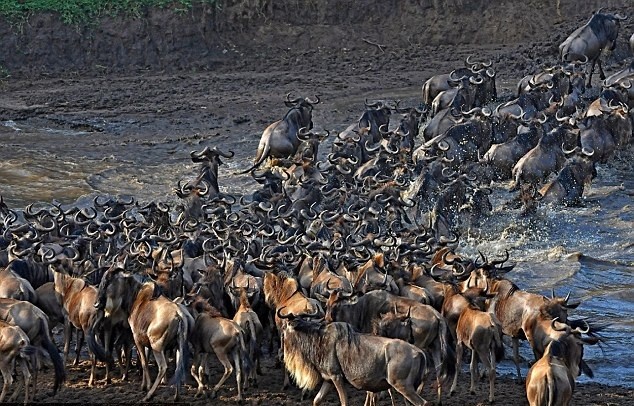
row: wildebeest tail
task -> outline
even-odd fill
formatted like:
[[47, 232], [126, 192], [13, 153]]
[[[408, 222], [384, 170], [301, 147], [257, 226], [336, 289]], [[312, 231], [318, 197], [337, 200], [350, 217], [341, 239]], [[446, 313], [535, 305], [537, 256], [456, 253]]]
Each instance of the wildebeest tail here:
[[258, 346], [256, 331], [254, 324], [249, 319], [247, 322], [249, 338], [249, 352], [248, 352], [251, 364], [254, 364], [257, 356]]
[[[242, 365], [244, 376], [249, 376], [251, 372], [252, 366], [253, 368], [252, 362], [253, 360], [251, 359], [249, 349], [248, 351], [244, 338], [245, 333], [240, 327], [239, 331], [240, 351], [240, 361]], [[253, 323], [249, 322], [248, 324], [250, 325]]]
[[431, 93], [430, 95], [431, 89], [431, 78], [428, 80], [423, 84], [422, 91], [423, 102], [424, 102], [427, 107], [431, 104]]
[[59, 353], [58, 349], [51, 340], [48, 331], [48, 326], [44, 319], [40, 319], [40, 329], [42, 337], [42, 345], [49, 355], [53, 364], [55, 377], [54, 380], [53, 394], [55, 394], [66, 379], [66, 375], [63, 361]]
[[186, 320], [183, 316], [179, 315], [178, 326], [178, 349], [176, 359], [176, 367], [175, 372], [169, 383], [171, 385], [175, 385], [180, 386], [180, 385], [184, 379], [189, 356], [188, 339], [188, 328]]
[[494, 347], [493, 349], [496, 363], [499, 363], [504, 357], [504, 348], [502, 338], [502, 327], [498, 324], [494, 324], [493, 329], [494, 336], [493, 334], [494, 341], [493, 343]]
[[451, 339], [447, 323], [444, 318], [440, 318], [439, 321], [438, 336], [437, 340], [439, 341], [442, 362], [440, 366], [439, 377], [443, 385], [449, 384], [455, 373], [456, 356], [454, 348], [450, 344]]
[[111, 362], [104, 348], [97, 342], [95, 329], [99, 317], [93, 316], [88, 329], [86, 336], [86, 342], [89, 350], [95, 357], [98, 361], [105, 362]]
[[257, 154], [256, 157], [255, 162], [251, 167], [246, 170], [238, 172], [238, 174], [242, 174], [247, 173], [259, 167], [268, 157], [270, 153], [270, 146], [269, 142], [266, 142], [263, 149], [258, 148]]

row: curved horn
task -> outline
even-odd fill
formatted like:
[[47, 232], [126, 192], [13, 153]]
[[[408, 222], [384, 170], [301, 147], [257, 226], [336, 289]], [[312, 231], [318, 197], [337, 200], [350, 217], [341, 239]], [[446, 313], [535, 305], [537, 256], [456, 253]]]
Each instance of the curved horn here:
[[368, 99], [365, 99], [364, 103], [366, 107], [371, 108], [376, 108], [381, 106], [383, 104], [379, 101], [377, 101], [373, 103], [368, 103]]
[[227, 158], [231, 158], [236, 154], [232, 151], [231, 150], [226, 153], [220, 150], [216, 147], [215, 147], [211, 150], [214, 152], [218, 154], [223, 157]]
[[589, 333], [591, 329], [589, 324], [584, 320], [581, 321], [585, 324], [585, 329], [580, 328], [582, 327], [578, 327], [576, 328], [571, 330], [571, 333], [586, 334], [588, 334]]
[[583, 154], [589, 157], [593, 156], [595, 152], [594, 149], [586, 147], [583, 147], [581, 150]]
[[310, 100], [307, 96], [305, 99], [306, 103], [313, 105], [320, 103], [321, 99], [320, 98], [318, 95], [315, 95], [315, 101]]
[[285, 104], [289, 107], [292, 107], [301, 101], [302, 101], [302, 98], [300, 97], [296, 98], [292, 100], [290, 98], [291, 92], [289, 92], [286, 96]]
[[552, 319], [551, 324], [552, 329], [556, 331], [567, 331], [568, 329], [566, 325], [564, 323], [560, 323], [560, 324], [564, 324], [564, 326], [563, 328], [559, 327], [559, 328], [554, 324], [557, 322], [558, 322], [559, 317], [556, 317]]

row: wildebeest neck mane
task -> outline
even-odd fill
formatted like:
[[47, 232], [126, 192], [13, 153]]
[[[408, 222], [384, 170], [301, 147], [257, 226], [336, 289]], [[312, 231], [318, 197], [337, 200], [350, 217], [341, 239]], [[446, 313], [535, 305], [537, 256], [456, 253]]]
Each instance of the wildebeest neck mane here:
[[293, 277], [281, 271], [278, 275], [274, 275], [274, 277], [266, 279], [265, 292], [270, 299], [269, 302], [274, 306], [287, 300], [299, 291], [299, 285]]
[[349, 324], [335, 322], [326, 325], [318, 322], [295, 319], [290, 324], [291, 330], [284, 335], [285, 348], [284, 361], [287, 369], [300, 388], [313, 390], [321, 380], [321, 374], [317, 371], [330, 369], [339, 364], [339, 360], [330, 357], [337, 357], [338, 351], [325, 351], [325, 349], [332, 349], [341, 345], [345, 345], [359, 347], [359, 334], [354, 331]]

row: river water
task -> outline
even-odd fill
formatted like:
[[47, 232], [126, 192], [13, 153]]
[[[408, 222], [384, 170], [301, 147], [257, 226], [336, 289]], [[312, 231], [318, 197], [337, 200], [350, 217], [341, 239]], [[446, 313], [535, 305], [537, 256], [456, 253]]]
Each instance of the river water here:
[[[505, 185], [495, 185], [492, 197], [495, 209], [480, 228], [462, 236], [459, 252], [476, 257], [479, 249], [488, 256], [502, 255], [507, 248], [511, 258], [518, 265], [507, 275], [522, 289], [549, 295], [552, 287], [560, 297], [571, 291], [571, 300], [583, 302], [570, 316], [609, 324], [604, 333], [607, 342], [602, 346], [586, 346], [585, 358], [595, 373], [594, 382], [634, 387], [634, 196], [633, 155], [631, 146], [629, 151], [614, 157], [611, 162], [598, 168], [598, 176], [587, 190], [582, 207], [540, 208], [535, 216], [522, 219], [517, 211], [504, 209], [502, 204], [510, 198]], [[11, 208], [21, 208], [32, 202], [58, 200], [64, 203], [71, 203], [81, 196], [97, 193], [130, 194], [144, 201], [155, 200], [174, 201], [173, 189], [177, 180], [193, 176], [197, 165], [192, 163], [187, 152], [223, 140], [177, 134], [158, 139], [126, 138], [120, 128], [136, 128], [143, 124], [135, 121], [113, 121], [99, 123], [105, 131], [101, 133], [90, 130], [59, 128], [46, 121], [3, 121], [0, 125], [0, 193]], [[237, 193], [253, 188], [255, 184], [249, 177], [232, 175], [234, 171], [245, 167], [254, 154], [255, 148], [251, 140], [248, 149], [233, 145], [236, 156], [220, 168], [220, 185], [224, 190]], [[500, 366], [500, 373], [511, 374], [515, 371], [510, 361], [504, 361]], [[533, 357], [525, 341], [522, 345], [522, 354], [527, 360]], [[582, 375], [580, 382], [590, 380]]]

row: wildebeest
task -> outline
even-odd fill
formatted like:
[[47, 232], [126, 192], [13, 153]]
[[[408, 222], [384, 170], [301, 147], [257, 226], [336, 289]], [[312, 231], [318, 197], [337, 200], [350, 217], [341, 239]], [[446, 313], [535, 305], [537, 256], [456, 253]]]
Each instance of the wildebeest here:
[[[275, 311], [283, 307], [296, 314], [306, 313], [313, 314], [317, 313], [322, 314], [323, 310], [318, 300], [306, 297], [302, 292], [296, 279], [291, 275], [285, 272], [281, 272], [277, 274], [271, 272], [267, 272], [264, 277], [263, 287], [266, 303], [271, 310]], [[275, 324], [281, 339], [284, 326], [283, 321], [275, 313]], [[288, 386], [289, 382], [287, 373], [285, 374], [284, 389]], [[283, 339], [280, 342], [280, 357], [283, 352]]]
[[342, 406], [348, 406], [348, 401], [344, 382], [348, 382], [357, 389], [372, 392], [380, 392], [393, 388], [414, 405], [426, 405], [430, 404], [418, 394], [424, 380], [427, 366], [425, 353], [417, 347], [402, 340], [358, 333], [348, 323], [340, 322], [325, 323], [302, 319], [303, 315], [283, 314], [281, 309], [277, 311], [277, 316], [288, 321], [284, 330], [284, 364], [301, 389], [313, 389], [323, 380], [322, 386], [312, 402], [314, 406], [320, 405], [332, 387], [336, 388]]
[[29, 281], [21, 277], [11, 269], [13, 261], [8, 264], [8, 266], [0, 270], [0, 298], [13, 298], [19, 300], [25, 300], [34, 303], [36, 300], [35, 290]]
[[471, 76], [483, 72], [491, 79], [492, 83], [488, 85], [484, 92], [492, 98], [496, 98], [495, 84], [494, 77], [496, 72], [491, 69], [492, 61], [485, 62], [471, 61], [471, 55], [465, 59], [465, 68], [458, 68], [447, 74], [439, 74], [431, 77], [422, 85], [422, 98], [425, 105], [430, 106], [435, 97], [442, 91], [450, 89], [455, 82], [452, 78], [454, 77]]
[[[99, 300], [95, 305], [100, 309], [104, 310], [106, 317], [121, 308], [128, 315], [128, 319], [143, 371], [141, 390], [149, 389], [144, 399], [145, 402], [151, 398], [167, 372], [167, 362], [164, 351], [176, 347], [176, 368], [170, 383], [176, 387], [175, 400], [180, 395], [180, 386], [185, 374], [188, 351], [188, 317], [180, 306], [164, 296], [157, 295], [157, 286], [152, 282], [146, 280], [143, 276], [124, 271], [119, 268], [113, 267], [104, 275], [99, 287]], [[154, 384], [150, 387], [151, 382], [145, 348], [151, 349], [159, 369]]]
[[211, 148], [207, 147], [200, 151], [191, 151], [190, 154], [191, 158], [194, 163], [201, 163], [199, 174], [195, 180], [189, 184], [193, 187], [197, 187], [203, 181], [210, 187], [206, 194], [207, 198], [211, 199], [218, 196], [220, 193], [218, 182], [218, 173], [219, 165], [223, 164], [219, 157], [231, 158], [235, 155], [231, 150], [227, 153], [220, 151], [217, 147]]
[[193, 347], [194, 359], [191, 368], [191, 373], [198, 385], [196, 397], [204, 393], [204, 373], [207, 368], [207, 357], [209, 353], [214, 352], [225, 369], [223, 375], [212, 391], [212, 397], [215, 397], [218, 390], [235, 370], [238, 396], [238, 400], [242, 400], [242, 377], [243, 369], [248, 366], [248, 353], [241, 328], [235, 321], [222, 317], [217, 310], [212, 308], [207, 301], [198, 296], [194, 296], [186, 306], [195, 320], [189, 339]]
[[492, 145], [482, 158], [481, 162], [485, 163], [493, 169], [494, 176], [500, 180], [507, 180], [511, 178], [513, 166], [517, 163], [519, 159], [536, 146], [543, 128], [544, 120], [535, 119], [528, 127], [519, 127], [517, 135], [511, 139], [503, 143]]
[[528, 400], [530, 406], [568, 406], [571, 401], [573, 390], [575, 386], [575, 379], [570, 373], [565, 360], [565, 354], [563, 350], [562, 345], [559, 341], [551, 341], [548, 345], [543, 355], [529, 370], [526, 379], [526, 392]]
[[[3, 402], [9, 388], [13, 382], [13, 372], [17, 363], [23, 376], [25, 391], [24, 404], [34, 401], [35, 393], [38, 387], [34, 387], [30, 395], [31, 378], [30, 365], [36, 367], [35, 355], [36, 349], [30, 345], [29, 339], [25, 332], [19, 327], [0, 320], [0, 372], [2, 375], [4, 383], [0, 395], [0, 402]], [[16, 390], [10, 401], [14, 400], [19, 391]]]
[[564, 154], [561, 147], [569, 131], [561, 125], [548, 132], [541, 137], [536, 146], [525, 154], [514, 166], [512, 171], [513, 183], [510, 190], [518, 190], [522, 184], [538, 184], [548, 177], [551, 173], [556, 172], [562, 168], [566, 161]]
[[260, 166], [268, 157], [281, 158], [287, 158], [292, 156], [296, 153], [301, 142], [297, 135], [300, 129], [305, 128], [309, 130], [312, 129], [312, 113], [313, 105], [319, 103], [320, 100], [318, 96], [314, 101], [308, 98], [297, 98], [290, 100], [290, 92], [286, 98], [285, 103], [290, 109], [283, 118], [269, 125], [264, 131], [260, 140], [253, 166], [240, 173], [246, 173]]
[[[434, 307], [420, 303], [415, 300], [400, 297], [383, 290], [375, 290], [363, 295], [335, 290], [331, 294], [326, 306], [326, 320], [346, 322], [350, 324], [358, 331], [364, 333], [372, 332], [374, 323], [387, 313], [395, 313], [411, 317], [412, 341], [417, 347], [429, 351], [435, 364], [438, 389], [438, 400], [440, 401], [442, 394], [442, 385], [452, 377], [453, 373], [455, 355], [449, 343], [449, 333], [446, 321]], [[388, 333], [387, 337], [396, 337]]]
[[81, 347], [85, 338], [91, 360], [91, 370], [88, 385], [92, 387], [94, 380], [97, 360], [102, 361], [107, 361], [105, 352], [96, 340], [95, 324], [97, 319], [97, 310], [95, 306], [98, 294], [97, 288], [88, 284], [85, 280], [71, 276], [75, 267], [72, 260], [64, 258], [51, 265], [54, 269], [55, 287], [56, 294], [62, 306], [64, 317], [64, 356], [67, 360], [73, 327], [77, 330], [79, 338], [76, 343], [76, 354], [74, 365], [78, 365]]
[[252, 310], [247, 295], [248, 288], [240, 287], [238, 291], [239, 300], [240, 304], [233, 319], [242, 329], [244, 334], [244, 340], [248, 349], [248, 355], [251, 366], [251, 372], [247, 378], [257, 385], [257, 374], [261, 374], [260, 363], [261, 350], [260, 349], [262, 342], [264, 332], [263, 327], [255, 311]]
[[[49, 333], [48, 319], [45, 313], [30, 302], [4, 298], [0, 300], [0, 320], [19, 327], [26, 333], [30, 341], [31, 345], [43, 348], [48, 353], [53, 364], [55, 376], [53, 390], [54, 395], [58, 390], [66, 378], [64, 364], [57, 348], [53, 342]], [[34, 386], [37, 386], [37, 368], [34, 372]]]
[[585, 187], [596, 174], [596, 170], [594, 162], [587, 156], [579, 154], [568, 160], [555, 179], [548, 183], [538, 191], [542, 197], [540, 200], [543, 203], [570, 205], [575, 205], [580, 201]]
[[451, 394], [455, 391], [461, 366], [464, 347], [470, 348], [472, 352], [470, 368], [471, 376], [470, 393], [475, 394], [476, 383], [478, 372], [478, 359], [488, 371], [489, 385], [489, 394], [488, 399], [491, 404], [494, 400], [494, 386], [496, 371], [496, 362], [500, 361], [504, 355], [502, 340], [502, 327], [494, 314], [482, 310], [487, 292], [486, 288], [481, 292], [476, 288], [463, 293], [469, 303], [462, 311], [459, 317], [456, 328], [456, 369], [451, 390]]
[[587, 87], [591, 87], [592, 75], [594, 71], [595, 64], [598, 63], [600, 76], [601, 80], [606, 78], [602, 68], [601, 55], [605, 49], [614, 50], [616, 46], [616, 41], [619, 30], [620, 22], [628, 17], [617, 14], [602, 13], [600, 8], [590, 19], [586, 24], [580, 27], [568, 36], [566, 40], [559, 45], [559, 56], [562, 62], [571, 62], [584, 60], [590, 63], [590, 69], [588, 75]]

